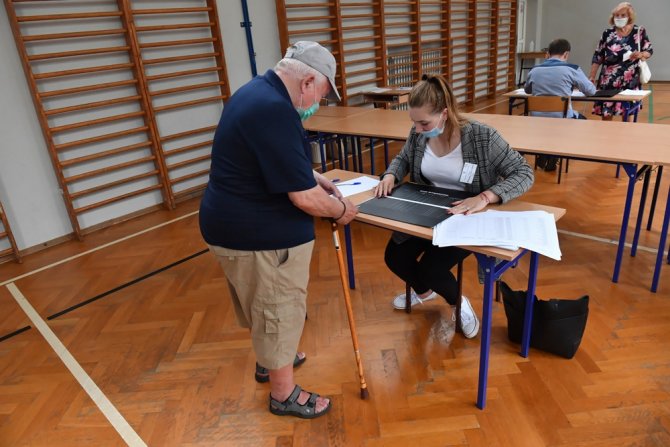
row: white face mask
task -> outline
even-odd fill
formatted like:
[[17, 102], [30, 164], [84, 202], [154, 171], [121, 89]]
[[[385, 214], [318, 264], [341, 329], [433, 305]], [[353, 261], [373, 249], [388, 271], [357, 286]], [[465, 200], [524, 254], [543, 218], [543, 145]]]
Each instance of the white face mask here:
[[623, 28], [628, 22], [628, 18], [615, 18], [614, 21], [615, 26], [618, 28]]

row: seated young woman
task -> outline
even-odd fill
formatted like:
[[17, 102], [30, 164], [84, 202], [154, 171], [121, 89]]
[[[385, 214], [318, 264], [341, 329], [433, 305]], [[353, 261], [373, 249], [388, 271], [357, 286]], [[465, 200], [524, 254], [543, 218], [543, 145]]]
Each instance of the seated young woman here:
[[[411, 182], [470, 192], [472, 197], [457, 202], [447, 211], [453, 214], [470, 214], [485, 209], [487, 205], [512, 200], [529, 190], [534, 180], [533, 170], [519, 153], [511, 148], [496, 130], [481, 123], [464, 118], [459, 111], [457, 101], [451, 88], [443, 76], [426, 76], [413, 87], [408, 99], [410, 120], [414, 123], [404, 146], [381, 177], [381, 181], [375, 189], [376, 197], [386, 196], [408, 174]], [[394, 233], [388, 243], [385, 252], [385, 262], [392, 272], [411, 286], [411, 306], [442, 296], [452, 306], [461, 300], [461, 328], [467, 339], [477, 335], [480, 323], [468, 299], [464, 296], [459, 296], [457, 280], [449, 270], [469, 255], [469, 251], [456, 247], [439, 247], [432, 245], [432, 241], [400, 233]], [[405, 292], [392, 299], [395, 309], [405, 309]]]

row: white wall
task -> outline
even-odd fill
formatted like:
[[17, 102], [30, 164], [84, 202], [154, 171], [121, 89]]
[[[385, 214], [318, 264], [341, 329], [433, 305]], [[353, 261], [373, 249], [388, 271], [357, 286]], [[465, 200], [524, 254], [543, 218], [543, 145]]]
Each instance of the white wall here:
[[[3, 204], [18, 245], [20, 249], [36, 246], [73, 232], [48, 153], [16, 48], [5, 8], [1, 8], [0, 17], [0, 75], [0, 101], [0, 200]], [[241, 0], [218, 0], [217, 4], [222, 30], [228, 74], [232, 92], [252, 78], [244, 28], [239, 26], [243, 19]], [[257, 55], [257, 69], [260, 74], [273, 66], [281, 56], [278, 36], [275, 5], [274, 0], [254, 0], [249, 2], [254, 44]], [[135, 202], [132, 209], [114, 209], [105, 221], [133, 211], [139, 205]], [[139, 208], [155, 205], [155, 198], [147, 197]]]
[[[609, 26], [608, 22], [609, 14], [614, 7], [619, 4], [619, 0], [538, 0], [542, 3], [541, 44], [539, 48], [546, 47], [552, 39], [561, 37], [569, 40], [572, 48], [570, 61], [581, 66], [587, 75], [591, 65], [591, 58], [604, 29]], [[638, 0], [631, 2], [637, 13], [636, 23], [646, 28], [654, 49], [654, 54], [649, 63], [652, 70], [653, 80], [670, 80], [670, 40], [667, 36], [668, 22], [670, 18], [670, 0]]]

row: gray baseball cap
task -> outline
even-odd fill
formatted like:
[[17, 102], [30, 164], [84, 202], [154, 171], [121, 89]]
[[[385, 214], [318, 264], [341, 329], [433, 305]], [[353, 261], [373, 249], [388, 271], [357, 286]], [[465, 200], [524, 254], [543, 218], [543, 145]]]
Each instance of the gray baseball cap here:
[[334, 56], [325, 48], [316, 42], [310, 41], [298, 41], [288, 48], [284, 57], [295, 59], [305, 64], [326, 76], [331, 86], [331, 90], [328, 96], [328, 99], [339, 101], [341, 99], [336, 87], [335, 81], [336, 69], [336, 62]]

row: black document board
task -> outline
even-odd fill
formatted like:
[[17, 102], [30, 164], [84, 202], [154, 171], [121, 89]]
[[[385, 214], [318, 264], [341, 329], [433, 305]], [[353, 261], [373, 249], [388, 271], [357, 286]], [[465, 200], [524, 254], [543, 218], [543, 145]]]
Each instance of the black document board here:
[[404, 183], [395, 188], [390, 196], [385, 198], [374, 198], [363, 203], [359, 207], [359, 211], [363, 213], [421, 226], [431, 228], [450, 216], [447, 212], [446, 207], [451, 207], [453, 202], [472, 196], [468, 192], [411, 183]]

